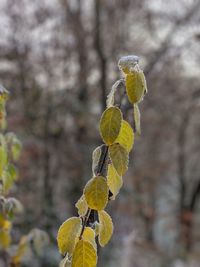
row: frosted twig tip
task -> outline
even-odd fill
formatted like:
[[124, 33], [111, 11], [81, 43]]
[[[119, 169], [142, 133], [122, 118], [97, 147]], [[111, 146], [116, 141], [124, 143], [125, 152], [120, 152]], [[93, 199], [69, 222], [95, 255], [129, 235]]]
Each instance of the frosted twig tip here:
[[139, 57], [135, 55], [127, 55], [129, 56], [124, 56], [119, 59], [118, 64], [119, 68], [122, 69], [129, 69], [129, 70], [135, 67], [135, 65], [139, 63]]

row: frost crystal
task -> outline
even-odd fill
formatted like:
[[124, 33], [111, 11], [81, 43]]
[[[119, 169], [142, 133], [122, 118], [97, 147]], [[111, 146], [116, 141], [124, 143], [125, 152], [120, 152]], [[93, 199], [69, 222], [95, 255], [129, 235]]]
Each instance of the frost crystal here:
[[135, 55], [127, 55], [129, 56], [124, 56], [119, 59], [118, 65], [120, 69], [126, 69], [130, 70], [134, 68], [139, 62], [139, 57]]

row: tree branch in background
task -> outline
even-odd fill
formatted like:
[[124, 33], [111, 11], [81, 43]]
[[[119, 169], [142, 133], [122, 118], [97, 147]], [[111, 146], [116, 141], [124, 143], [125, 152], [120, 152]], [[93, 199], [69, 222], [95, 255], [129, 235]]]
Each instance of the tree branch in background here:
[[94, 4], [95, 8], [95, 13], [94, 18], [95, 16], [95, 21], [94, 26], [95, 24], [94, 35], [94, 47], [96, 51], [99, 60], [100, 68], [100, 80], [101, 98], [101, 106], [102, 112], [106, 107], [106, 96], [107, 74], [106, 76], [107, 68], [107, 64], [105, 56], [103, 51], [104, 49], [102, 45], [101, 28], [101, 0], [96, 0]]
[[191, 20], [191, 19], [199, 10], [200, 5], [200, 1], [196, 1], [195, 3], [189, 10], [182, 18], [177, 18], [174, 24], [169, 32], [166, 36], [164, 40], [159, 47], [159, 49], [154, 52], [145, 68], [145, 73], [147, 77], [153, 72], [157, 62], [161, 62], [161, 59], [171, 47], [171, 43], [180, 26], [181, 27], [182, 27]]

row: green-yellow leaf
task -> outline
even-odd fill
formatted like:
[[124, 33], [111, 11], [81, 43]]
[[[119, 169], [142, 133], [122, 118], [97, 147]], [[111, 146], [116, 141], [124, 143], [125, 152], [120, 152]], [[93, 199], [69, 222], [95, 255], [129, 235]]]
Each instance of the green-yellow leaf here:
[[81, 241], [78, 241], [75, 247], [72, 258], [72, 267], [96, 267], [97, 261], [97, 254], [96, 250], [90, 242], [83, 240], [79, 240]]
[[115, 107], [110, 107], [106, 109], [102, 115], [100, 122], [100, 133], [104, 142], [108, 145], [112, 145], [118, 136], [120, 131], [122, 119], [122, 114], [119, 108]]
[[11, 149], [13, 158], [14, 160], [18, 160], [18, 159], [20, 155], [22, 146], [19, 140], [17, 139], [15, 139], [15, 141], [12, 145]]
[[84, 191], [85, 198], [89, 207], [90, 208], [96, 210], [102, 210], [106, 207], [108, 200], [108, 191], [109, 191], [107, 183], [105, 178], [101, 176], [99, 176], [92, 178], [86, 185]]
[[82, 223], [81, 225], [81, 219], [77, 217], [72, 217], [65, 221], [60, 227], [58, 231], [57, 239], [59, 250], [62, 255], [64, 255], [67, 253], [71, 254], [73, 252], [75, 245], [76, 238], [80, 235]]
[[84, 230], [83, 234], [82, 239], [89, 242], [93, 245], [95, 249], [97, 248], [95, 238], [95, 232], [92, 228], [88, 227], [87, 226]]
[[17, 178], [18, 174], [16, 169], [14, 165], [12, 164], [8, 164], [6, 167], [6, 168], [3, 175], [3, 188], [5, 195], [8, 192], [13, 185], [14, 182]]
[[120, 144], [121, 145], [129, 152], [130, 152], [133, 146], [134, 140], [134, 135], [133, 130], [129, 123], [127, 121], [123, 120], [122, 123], [120, 132], [115, 142]]
[[112, 162], [113, 166], [117, 172], [119, 176], [123, 176], [127, 170], [128, 168], [128, 159], [129, 161], [128, 153], [124, 147], [117, 143], [115, 143], [109, 147], [109, 152], [110, 158]]
[[17, 160], [19, 158], [22, 146], [21, 142], [20, 141], [14, 133], [10, 132], [8, 132], [5, 136], [7, 143], [9, 146], [11, 150], [10, 151], [12, 156], [14, 160]]
[[80, 216], [85, 216], [87, 212], [88, 208], [87, 201], [86, 203], [85, 197], [83, 194], [80, 199], [79, 199], [75, 205], [78, 210], [79, 217]]
[[121, 176], [119, 176], [112, 164], [109, 164], [108, 167], [107, 178], [107, 182], [109, 189], [112, 193], [113, 194], [112, 199], [115, 199], [116, 195], [118, 194], [121, 187], [122, 187], [123, 181]]
[[134, 104], [134, 117], [135, 131], [137, 135], [141, 135], [141, 129], [140, 116], [140, 112], [139, 108], [137, 104]]
[[99, 238], [99, 243], [101, 246], [105, 246], [109, 241], [113, 233], [113, 225], [112, 220], [108, 213], [102, 210], [98, 212], [99, 218], [99, 222], [100, 224], [99, 229], [99, 233], [98, 240]]
[[7, 152], [4, 146], [0, 146], [0, 177], [2, 177], [2, 174], [6, 164], [7, 164]]
[[139, 71], [135, 71], [131, 73], [126, 75], [126, 89], [129, 101], [133, 104], [141, 101], [143, 97], [146, 90], [146, 83], [144, 75], [142, 71], [140, 69]]

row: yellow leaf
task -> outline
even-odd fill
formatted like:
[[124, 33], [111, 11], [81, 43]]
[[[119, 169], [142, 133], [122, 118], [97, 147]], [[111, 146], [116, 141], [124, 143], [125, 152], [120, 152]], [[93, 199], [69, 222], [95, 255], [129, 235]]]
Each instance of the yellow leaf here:
[[80, 235], [82, 223], [81, 224], [81, 219], [77, 217], [72, 217], [64, 222], [60, 227], [58, 231], [57, 240], [60, 253], [64, 255], [67, 253], [71, 254], [72, 253], [75, 246], [76, 237], [79, 235]]
[[116, 144], [111, 145], [109, 148], [109, 154], [113, 165], [117, 172], [119, 176], [123, 176], [127, 170], [128, 168], [128, 153], [125, 149], [125, 148], [121, 146], [122, 145], [116, 143]]
[[12, 225], [10, 221], [6, 220], [3, 215], [0, 215], [0, 248], [1, 248], [5, 249], [9, 247], [11, 240], [10, 233], [10, 229]]
[[129, 152], [130, 152], [133, 146], [134, 140], [134, 135], [133, 130], [129, 123], [127, 121], [123, 120], [122, 123], [120, 132], [115, 142], [120, 144], [121, 145]]
[[9, 247], [11, 240], [9, 231], [4, 230], [0, 230], [0, 250], [1, 248], [5, 249]]
[[115, 199], [116, 195], [118, 194], [121, 187], [122, 187], [123, 181], [121, 177], [121, 176], [118, 175], [115, 169], [112, 164], [109, 164], [108, 166], [107, 179], [107, 183], [109, 188], [112, 193], [113, 194], [112, 199]]
[[99, 238], [99, 243], [101, 246], [105, 246], [109, 241], [113, 233], [113, 225], [112, 220], [108, 213], [102, 210], [98, 212], [99, 218], [99, 222], [100, 224], [99, 229], [99, 233], [98, 240]]
[[10, 221], [6, 220], [3, 216], [0, 216], [0, 230], [9, 231], [12, 225]]
[[139, 71], [135, 71], [131, 73], [126, 75], [126, 89], [129, 100], [132, 104], [136, 103], [141, 101], [143, 97], [146, 90], [146, 83], [144, 75], [142, 71], [140, 69]]
[[109, 190], [105, 178], [101, 176], [99, 176], [92, 178], [86, 185], [84, 191], [85, 198], [89, 207], [90, 208], [96, 210], [100, 210], [104, 209], [107, 204], [108, 200], [108, 192]]
[[35, 255], [42, 255], [40, 254], [44, 246], [48, 244], [49, 240], [47, 233], [41, 230], [37, 229], [32, 229], [29, 233], [21, 238], [14, 255], [12, 255], [11, 260], [11, 266], [21, 266], [21, 263], [25, 257], [26, 258], [29, 255], [31, 250], [35, 252]]
[[22, 238], [21, 238], [17, 248], [16, 254], [12, 256], [11, 260], [11, 264], [14, 266], [19, 266], [23, 258], [23, 257], [26, 253], [28, 249], [28, 245], [29, 241], [27, 237], [28, 236], [22, 236]]
[[102, 115], [100, 122], [100, 133], [104, 142], [108, 145], [112, 145], [118, 136], [120, 131], [122, 119], [122, 114], [119, 108], [115, 107], [110, 107], [106, 109]]
[[134, 104], [134, 116], [135, 130], [138, 135], [141, 135], [141, 130], [140, 117], [140, 113], [139, 108], [137, 104]]
[[72, 267], [95, 267], [97, 263], [97, 253], [93, 245], [86, 241], [82, 240], [81, 240], [79, 241], [78, 241], [75, 247], [72, 258]]
[[130, 70], [128, 67], [123, 67], [125, 68], [121, 68], [122, 72], [125, 74], [130, 74], [131, 71]]
[[93, 245], [95, 249], [97, 248], [95, 240], [95, 232], [92, 228], [88, 227], [87, 226], [84, 230], [83, 234], [82, 239], [89, 242]]
[[[97, 247], [95, 239], [95, 232], [92, 228], [88, 227], [85, 227], [82, 237], [83, 240], [89, 242], [93, 245], [96, 250], [97, 248]], [[78, 236], [76, 242], [80, 241], [79, 240], [79, 237]]]
[[87, 212], [88, 208], [87, 201], [86, 203], [85, 197], [83, 194], [80, 199], [79, 199], [75, 205], [78, 210], [79, 217], [80, 216], [85, 216]]

